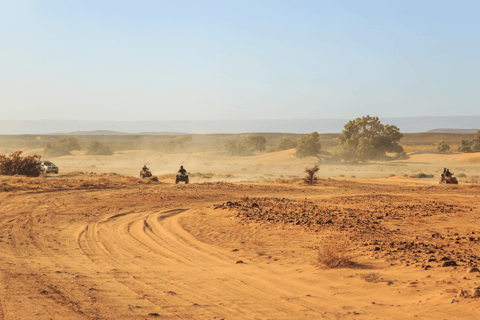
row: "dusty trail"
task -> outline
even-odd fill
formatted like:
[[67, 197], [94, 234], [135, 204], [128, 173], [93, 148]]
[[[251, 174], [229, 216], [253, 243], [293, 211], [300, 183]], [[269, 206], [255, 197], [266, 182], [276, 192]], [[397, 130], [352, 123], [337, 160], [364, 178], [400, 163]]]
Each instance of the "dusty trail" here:
[[[30, 192], [0, 193], [0, 319], [145, 319], [150, 318], [187, 319], [403, 319], [416, 315], [418, 319], [468, 317], [479, 313], [474, 299], [446, 307], [446, 280], [465, 287], [476, 278], [462, 279], [460, 273], [450, 269], [437, 272], [415, 269], [366, 257], [370, 270], [356, 269], [322, 270], [314, 265], [316, 252], [311, 247], [319, 244], [318, 234], [281, 226], [262, 227], [258, 224], [236, 221], [228, 210], [214, 210], [212, 204], [236, 199], [247, 193], [251, 196], [289, 197], [327, 203], [327, 199], [338, 202], [358, 201], [346, 205], [357, 206], [371, 190], [399, 194], [391, 200], [400, 204], [410, 202], [405, 195], [408, 191], [415, 196], [419, 192], [433, 199], [446, 192], [441, 187], [419, 186], [405, 187], [379, 183], [331, 182], [326, 186], [312, 187], [265, 184], [193, 184], [188, 186], [148, 185], [121, 189], [77, 190], [55, 190], [42, 193]], [[356, 273], [381, 272], [384, 280], [377, 283], [366, 282]], [[471, 196], [472, 189], [457, 189], [455, 202], [461, 203]], [[448, 212], [457, 224], [446, 227], [462, 228], [461, 217]], [[475, 211], [457, 212], [474, 220]], [[428, 218], [440, 228], [444, 228], [440, 215], [438, 220]], [[420, 233], [422, 220], [418, 220], [416, 227]]]

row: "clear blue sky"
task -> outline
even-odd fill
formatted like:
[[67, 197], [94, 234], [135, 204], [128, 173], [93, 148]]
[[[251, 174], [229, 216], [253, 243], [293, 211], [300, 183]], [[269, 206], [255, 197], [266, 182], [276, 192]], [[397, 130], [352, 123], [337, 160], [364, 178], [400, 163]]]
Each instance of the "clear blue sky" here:
[[89, 120], [177, 120], [352, 118], [369, 114], [382, 117], [470, 115], [480, 115], [480, 1], [227, 1], [35, 1], [0, 1], [0, 120], [66, 119]]

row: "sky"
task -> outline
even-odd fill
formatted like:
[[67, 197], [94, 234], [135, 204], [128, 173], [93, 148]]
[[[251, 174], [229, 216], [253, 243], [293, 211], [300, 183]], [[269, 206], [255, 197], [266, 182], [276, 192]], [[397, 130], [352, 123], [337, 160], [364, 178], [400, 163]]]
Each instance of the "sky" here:
[[113, 121], [154, 120], [351, 119], [366, 115], [385, 117], [429, 116], [480, 116], [480, 1], [264, 1], [260, 0], [222, 1], [86, 1], [44, 1], [2, 0], [0, 4], [0, 120], [109, 120]]

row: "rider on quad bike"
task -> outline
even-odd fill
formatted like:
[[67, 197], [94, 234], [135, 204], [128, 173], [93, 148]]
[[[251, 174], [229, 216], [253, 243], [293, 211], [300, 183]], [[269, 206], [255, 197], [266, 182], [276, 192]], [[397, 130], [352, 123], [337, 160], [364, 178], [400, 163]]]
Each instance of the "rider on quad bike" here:
[[183, 166], [183, 165], [180, 166], [180, 170], [177, 172], [183, 175], [186, 174], [187, 170], [184, 169]]
[[176, 178], [175, 183], [178, 184], [178, 182], [183, 181], [187, 184], [189, 183], [189, 178], [187, 174], [187, 170], [184, 169], [183, 166], [181, 166], [179, 171], [177, 172], [180, 173], [176, 175]]
[[147, 178], [152, 177], [152, 173], [150, 172], [148, 167], [145, 164], [144, 167], [143, 167], [141, 172], [140, 173], [140, 177], [143, 179]]

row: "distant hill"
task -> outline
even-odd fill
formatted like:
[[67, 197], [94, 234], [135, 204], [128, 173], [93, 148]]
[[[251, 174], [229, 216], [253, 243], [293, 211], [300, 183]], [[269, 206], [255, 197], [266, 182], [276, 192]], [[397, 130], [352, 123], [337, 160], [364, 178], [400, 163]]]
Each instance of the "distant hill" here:
[[174, 132], [146, 132], [132, 133], [122, 132], [107, 130], [94, 130], [90, 131], [77, 131], [62, 133], [55, 133], [43, 134], [46, 135], [98, 135], [183, 135], [186, 133]]
[[[13, 120], [0, 120], [0, 134], [4, 135], [21, 134], [45, 134], [51, 132], [76, 134], [71, 131], [78, 128], [78, 132], [88, 132], [89, 135], [96, 134], [105, 135], [110, 134], [177, 135], [181, 132], [185, 134], [226, 134], [249, 133], [291, 133], [304, 134], [316, 131], [320, 133], [341, 133], [345, 124], [349, 121], [356, 118], [352, 117], [351, 119], [292, 119], [274, 120], [270, 119], [262, 120], [196, 120], [174, 121], [97, 121], [63, 120], [37, 120], [33, 121]], [[420, 117], [385, 118], [380, 117], [381, 123], [399, 126], [401, 133], [422, 133], [436, 128], [455, 129], [466, 129], [480, 127], [480, 116], [464, 116], [434, 117], [422, 116]]]
[[441, 128], [437, 129], [434, 129], [426, 131], [429, 133], [475, 133], [480, 130], [480, 129], [465, 129], [451, 128], [453, 129], [447, 128]]

